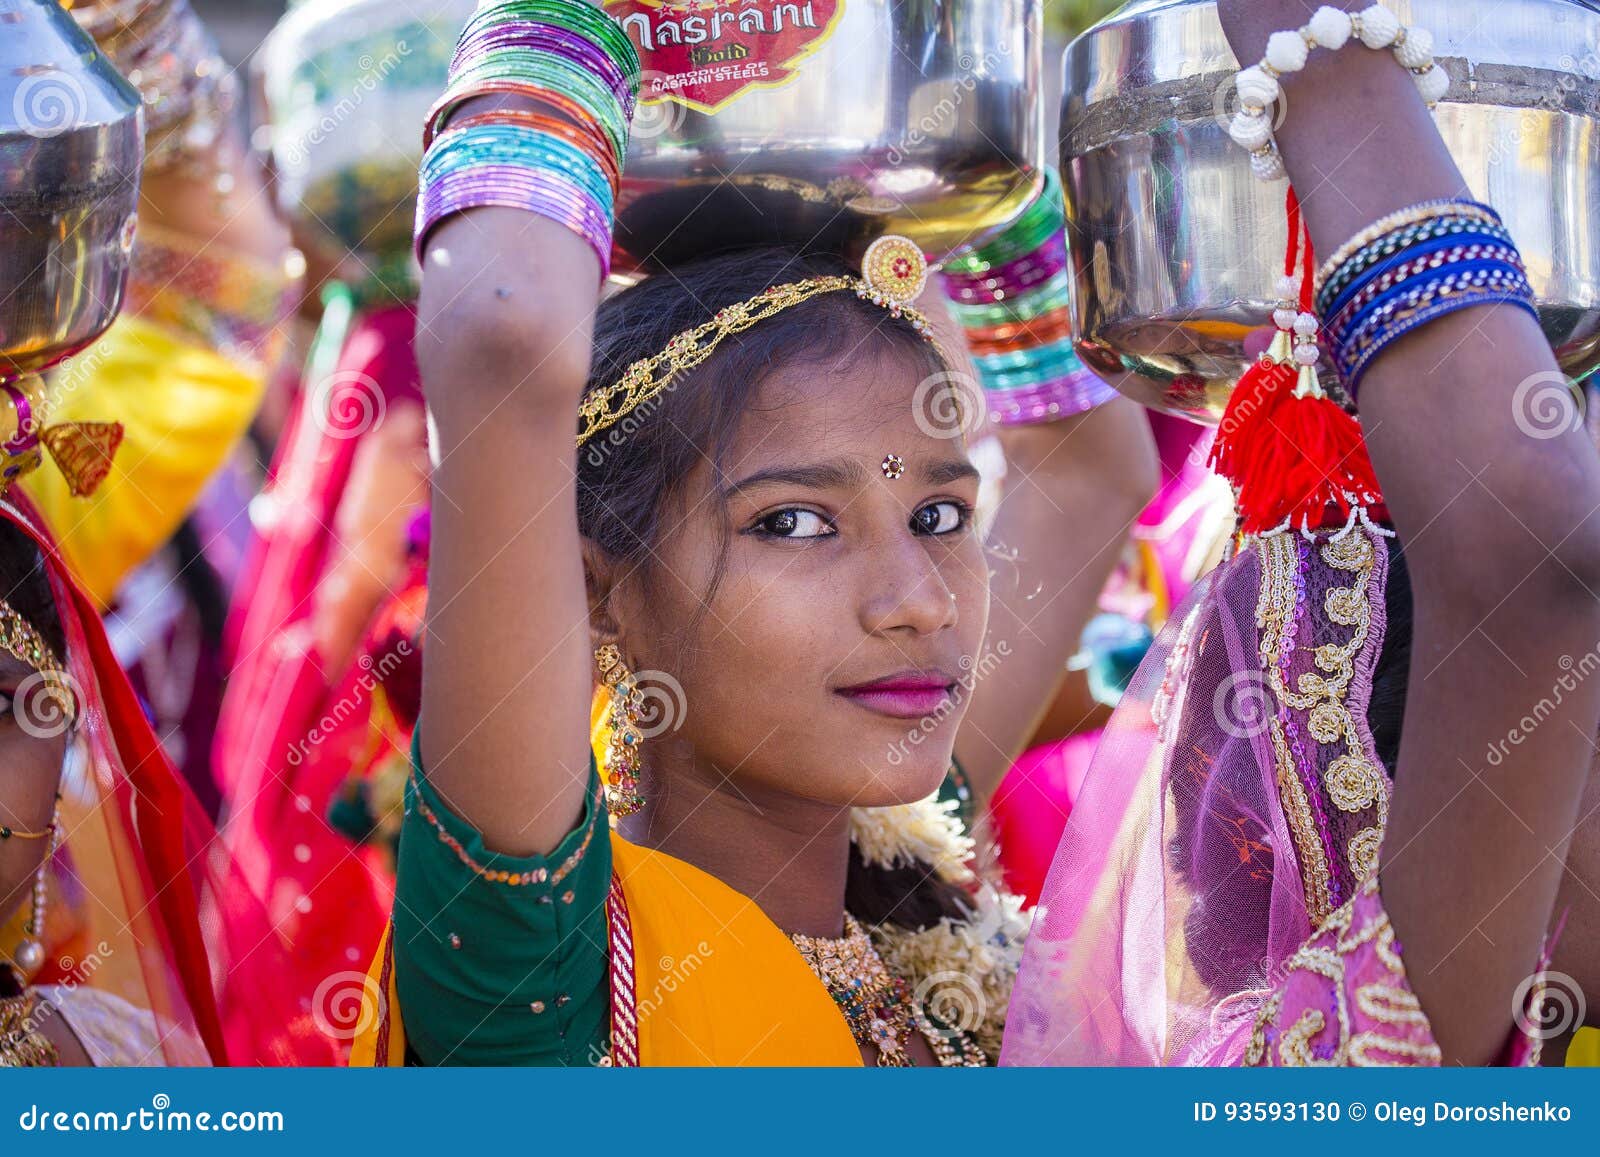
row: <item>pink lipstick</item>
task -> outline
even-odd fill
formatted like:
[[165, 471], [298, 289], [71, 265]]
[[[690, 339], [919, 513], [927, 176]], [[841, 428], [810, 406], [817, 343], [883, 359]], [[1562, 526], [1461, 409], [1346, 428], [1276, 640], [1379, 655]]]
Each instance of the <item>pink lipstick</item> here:
[[934, 670], [908, 670], [869, 682], [838, 689], [836, 693], [872, 712], [892, 718], [913, 719], [934, 714], [950, 699], [957, 680], [945, 672]]

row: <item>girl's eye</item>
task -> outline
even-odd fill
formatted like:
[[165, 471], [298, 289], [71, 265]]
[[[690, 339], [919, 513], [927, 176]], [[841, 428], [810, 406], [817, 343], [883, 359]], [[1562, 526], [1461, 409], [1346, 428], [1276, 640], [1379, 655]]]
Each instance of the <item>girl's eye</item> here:
[[802, 509], [786, 509], [774, 512], [760, 520], [756, 528], [760, 532], [776, 537], [794, 539], [819, 538], [838, 533], [824, 517], [814, 512]]
[[921, 508], [913, 515], [912, 528], [917, 534], [940, 535], [956, 532], [966, 526], [972, 510], [963, 503], [952, 501], [941, 501]]
[[4, 718], [12, 713], [15, 696], [13, 692], [4, 691], [0, 691], [0, 718]]

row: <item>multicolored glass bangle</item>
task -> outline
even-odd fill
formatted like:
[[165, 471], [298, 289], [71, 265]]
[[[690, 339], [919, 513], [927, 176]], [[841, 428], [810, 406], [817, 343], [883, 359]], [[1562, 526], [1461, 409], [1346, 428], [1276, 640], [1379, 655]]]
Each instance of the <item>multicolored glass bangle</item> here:
[[1065, 207], [1059, 175], [1048, 170], [1043, 191], [1013, 223], [985, 244], [946, 263], [944, 285], [956, 321], [963, 325], [992, 421], [1007, 426], [1056, 420], [1080, 414], [1113, 398], [1116, 391], [1084, 367], [1073, 349], [1069, 255], [1065, 229]]
[[[638, 54], [616, 20], [583, 0], [505, 0], [480, 6], [458, 39], [447, 89], [427, 115], [415, 237], [418, 260], [433, 229], [446, 218], [470, 209], [494, 206], [517, 208], [547, 217], [576, 232], [595, 252], [604, 278], [609, 272], [615, 204], [640, 77]], [[467, 100], [501, 94], [519, 96], [539, 107], [475, 109], [456, 122], [451, 115]]]
[[949, 307], [954, 317], [965, 328], [970, 328], [1031, 321], [1060, 309], [1070, 307], [1070, 271], [1064, 271], [1049, 282], [1022, 296], [1005, 301], [981, 305], [966, 305], [952, 301]]
[[1075, 374], [1017, 389], [984, 391], [991, 422], [1005, 427], [1060, 420], [1085, 413], [1115, 398], [1118, 394], [1114, 388], [1085, 368]]
[[1443, 248], [1420, 247], [1398, 256], [1383, 266], [1374, 268], [1372, 276], [1345, 294], [1324, 321], [1324, 330], [1334, 335], [1349, 327], [1379, 298], [1443, 267], [1476, 262], [1498, 262], [1523, 271], [1520, 254], [1513, 245], [1475, 240], [1465, 244], [1456, 244]]
[[1416, 246], [1442, 242], [1446, 244], [1458, 238], [1483, 238], [1511, 244], [1511, 239], [1504, 227], [1479, 217], [1451, 215], [1431, 219], [1402, 227], [1386, 234], [1353, 253], [1345, 262], [1333, 270], [1317, 292], [1316, 306], [1319, 313], [1326, 313], [1338, 307], [1338, 300], [1353, 286], [1370, 276], [1372, 270], [1388, 260]]
[[1333, 278], [1334, 273], [1359, 251], [1388, 235], [1404, 228], [1437, 218], [1469, 218], [1504, 227], [1496, 210], [1488, 205], [1462, 198], [1449, 198], [1424, 201], [1387, 215], [1364, 228], [1338, 248], [1320, 267], [1314, 279], [1315, 285], [1324, 286]]
[[1537, 319], [1533, 293], [1523, 271], [1500, 262], [1475, 267], [1442, 268], [1427, 279], [1385, 297], [1330, 346], [1342, 381], [1353, 400], [1358, 398], [1360, 384], [1371, 364], [1390, 343], [1424, 324], [1454, 312], [1481, 305], [1504, 303], [1518, 305]]

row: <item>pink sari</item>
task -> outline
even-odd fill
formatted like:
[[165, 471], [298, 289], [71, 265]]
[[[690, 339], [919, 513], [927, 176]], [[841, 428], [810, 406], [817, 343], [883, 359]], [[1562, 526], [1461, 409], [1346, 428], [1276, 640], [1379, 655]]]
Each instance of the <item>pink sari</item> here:
[[[1404, 973], [1401, 951], [1377, 893], [1376, 872], [1391, 784], [1376, 754], [1366, 714], [1373, 670], [1383, 644], [1388, 553], [1384, 538], [1358, 527], [1339, 537], [1288, 534], [1246, 541], [1237, 555], [1200, 582], [1151, 649], [1112, 719], [1045, 885], [1010, 1008], [1002, 1063], [1036, 1065], [1170, 1065], [1438, 1063], [1438, 1048]], [[1538, 1052], [1518, 1038], [1506, 1059], [1523, 1064]]]

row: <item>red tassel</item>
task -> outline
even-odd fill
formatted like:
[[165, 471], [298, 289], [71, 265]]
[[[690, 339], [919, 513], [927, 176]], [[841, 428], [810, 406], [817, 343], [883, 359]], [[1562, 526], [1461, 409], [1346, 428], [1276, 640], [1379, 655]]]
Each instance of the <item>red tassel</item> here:
[[1209, 463], [1214, 470], [1237, 487], [1244, 472], [1244, 462], [1257, 452], [1272, 415], [1289, 397], [1295, 386], [1297, 374], [1293, 363], [1282, 363], [1263, 357], [1247, 369], [1233, 391], [1211, 448]]
[[[1211, 465], [1235, 487], [1241, 531], [1251, 535], [1284, 529], [1313, 530], [1348, 525], [1358, 507], [1372, 513], [1381, 509], [1382, 498], [1358, 422], [1321, 391], [1311, 370], [1302, 370], [1292, 358], [1289, 335], [1281, 329], [1271, 352], [1247, 370], [1234, 390], [1210, 455]], [[1300, 218], [1298, 202], [1292, 189], [1288, 195], [1289, 243], [1285, 260], [1286, 276], [1293, 276], [1302, 249], [1299, 311], [1310, 312], [1312, 248]]]
[[1293, 398], [1276, 410], [1268, 427], [1260, 432], [1238, 475], [1229, 477], [1237, 489], [1241, 530], [1250, 535], [1286, 528], [1313, 530], [1346, 525], [1357, 506], [1371, 507], [1379, 500], [1375, 474], [1357, 421], [1326, 396]]

